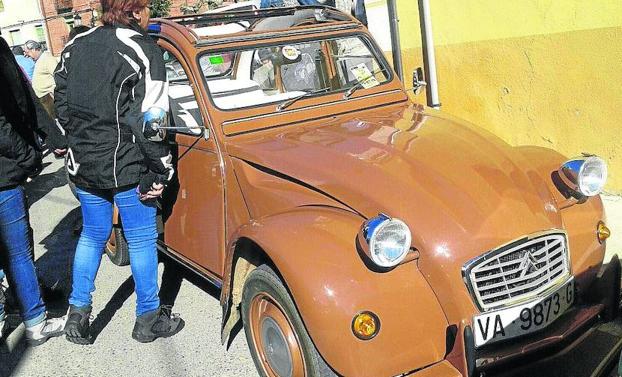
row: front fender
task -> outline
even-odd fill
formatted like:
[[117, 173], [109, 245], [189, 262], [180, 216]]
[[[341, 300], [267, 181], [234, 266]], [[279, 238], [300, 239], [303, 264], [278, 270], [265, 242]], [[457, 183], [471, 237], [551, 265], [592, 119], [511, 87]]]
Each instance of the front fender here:
[[606, 243], [599, 243], [596, 234], [598, 221], [605, 221], [605, 216], [602, 201], [599, 195], [589, 198], [585, 201], [568, 206], [563, 204], [568, 201], [558, 190], [552, 180], [552, 176], [563, 163], [568, 160], [565, 156], [546, 148], [531, 146], [524, 146], [517, 148], [528, 161], [529, 165], [547, 187], [553, 200], [554, 208], [560, 214], [564, 229], [567, 231], [572, 272], [577, 278], [579, 286], [587, 287], [591, 284], [603, 262], [606, 247]]
[[[265, 251], [276, 266], [291, 294], [311, 338], [324, 359], [339, 373], [346, 376], [392, 376], [427, 366], [442, 360], [446, 352], [447, 320], [433, 292], [418, 269], [415, 261], [402, 264], [391, 271], [382, 273], [370, 271], [356, 251], [355, 238], [363, 219], [354, 213], [331, 207], [301, 207], [293, 210], [257, 220], [239, 230], [239, 236], [251, 239]], [[354, 315], [363, 310], [373, 311], [379, 318], [381, 325], [378, 335], [369, 341], [361, 341], [352, 334], [351, 326]]]

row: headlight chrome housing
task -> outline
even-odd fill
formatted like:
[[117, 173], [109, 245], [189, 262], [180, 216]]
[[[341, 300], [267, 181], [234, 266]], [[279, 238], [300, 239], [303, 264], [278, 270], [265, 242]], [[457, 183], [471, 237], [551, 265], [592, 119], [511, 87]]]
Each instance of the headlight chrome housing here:
[[410, 250], [411, 240], [411, 233], [407, 225], [401, 220], [381, 214], [366, 221], [361, 228], [359, 240], [364, 252], [375, 265], [385, 268], [390, 268], [395, 266], [402, 262]]
[[608, 173], [606, 163], [601, 157], [590, 155], [572, 159], [564, 163], [559, 170], [559, 175], [566, 186], [570, 189], [583, 196], [591, 197], [600, 194], [606, 183]]

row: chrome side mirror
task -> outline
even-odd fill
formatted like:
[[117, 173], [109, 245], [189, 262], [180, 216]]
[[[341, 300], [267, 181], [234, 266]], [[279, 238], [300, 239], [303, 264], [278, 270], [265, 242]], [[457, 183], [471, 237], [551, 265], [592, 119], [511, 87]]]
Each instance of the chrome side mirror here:
[[172, 130], [172, 132], [176, 132], [178, 130], [188, 131], [189, 129], [195, 136], [201, 136], [207, 141], [210, 137], [210, 131], [208, 127], [196, 124], [196, 119], [194, 124], [196, 125], [179, 127], [173, 126], [169, 126], [168, 113], [162, 109], [157, 107], [153, 107], [143, 114], [142, 130], [144, 135], [147, 140], [158, 142], [166, 139], [167, 130]]
[[151, 107], [143, 114], [142, 131], [146, 139], [152, 141], [156, 142], [163, 141], [166, 137], [166, 131], [168, 124], [168, 118], [167, 113], [164, 109], [157, 107]]
[[414, 94], [417, 95], [421, 92], [422, 88], [426, 86], [427, 84], [425, 80], [424, 81], [424, 76], [423, 71], [421, 67], [417, 67], [413, 72], [413, 77], [412, 82]]

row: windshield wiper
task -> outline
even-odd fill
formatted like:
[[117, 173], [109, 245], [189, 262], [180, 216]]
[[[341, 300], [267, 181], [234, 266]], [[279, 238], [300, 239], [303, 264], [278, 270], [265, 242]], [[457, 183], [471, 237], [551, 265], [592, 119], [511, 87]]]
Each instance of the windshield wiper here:
[[371, 72], [371, 74], [364, 80], [359, 82], [353, 86], [351, 87], [344, 93], [343, 98], [345, 99], [349, 99], [353, 93], [362, 87], [364, 87], [362, 83], [379, 73], [384, 73], [386, 70], [382, 68]]
[[311, 91], [305, 93], [287, 100], [277, 105], [276, 110], [280, 112], [290, 106], [297, 101], [303, 98], [316, 94], [320, 93], [325, 92], [331, 89], [330, 87], [327, 87], [323, 88]]

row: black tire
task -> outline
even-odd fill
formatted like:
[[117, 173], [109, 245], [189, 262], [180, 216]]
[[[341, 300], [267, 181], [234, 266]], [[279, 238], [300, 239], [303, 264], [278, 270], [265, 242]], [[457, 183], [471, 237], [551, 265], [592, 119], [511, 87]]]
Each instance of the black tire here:
[[[265, 367], [258, 352], [253, 336], [249, 317], [253, 299], [266, 294], [271, 297], [285, 316], [295, 335], [304, 360], [304, 367], [307, 376], [330, 377], [338, 376], [326, 363], [317, 350], [309, 336], [293, 301], [284, 285], [276, 273], [268, 265], [261, 265], [250, 273], [244, 285], [241, 307], [244, 327], [249, 348], [257, 369], [260, 375], [266, 377], [271, 376], [264, 371]], [[272, 369], [272, 375], [280, 375]]]
[[106, 245], [105, 251], [112, 263], [118, 266], [125, 266], [129, 265], [130, 261], [129, 256], [129, 250], [127, 242], [124, 236], [122, 229], [120, 225], [113, 225], [113, 234], [114, 240], [109, 240]]

